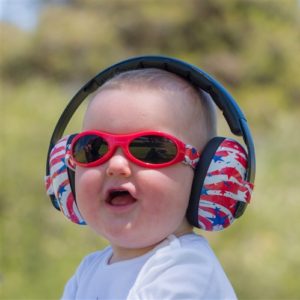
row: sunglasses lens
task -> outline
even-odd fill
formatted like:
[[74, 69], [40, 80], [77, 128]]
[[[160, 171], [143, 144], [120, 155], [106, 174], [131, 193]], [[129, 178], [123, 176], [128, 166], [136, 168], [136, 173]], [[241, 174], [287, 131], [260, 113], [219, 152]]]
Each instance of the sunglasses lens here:
[[74, 145], [72, 151], [73, 156], [75, 160], [76, 161], [80, 163], [90, 163], [98, 160], [104, 156], [108, 151], [108, 145], [106, 141], [102, 138], [96, 135], [85, 135], [78, 139]]
[[131, 154], [137, 159], [144, 162], [153, 164], [157, 164], [166, 163], [172, 161], [176, 157], [177, 153], [177, 147], [175, 143], [169, 139], [159, 136], [154, 136], [148, 135], [150, 136], [143, 136], [135, 139], [130, 143], [129, 148]]

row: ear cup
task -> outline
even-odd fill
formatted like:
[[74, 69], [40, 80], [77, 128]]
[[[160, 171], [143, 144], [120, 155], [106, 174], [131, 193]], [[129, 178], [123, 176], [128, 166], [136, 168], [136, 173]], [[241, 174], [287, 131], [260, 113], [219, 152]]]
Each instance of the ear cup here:
[[245, 180], [247, 167], [247, 154], [243, 147], [236, 141], [232, 139], [221, 137], [215, 137], [208, 143], [202, 153], [198, 164], [195, 173], [188, 210], [187, 211], [187, 218], [192, 225], [205, 230], [212, 231], [221, 230], [232, 224], [236, 217], [236, 211], [249, 203], [253, 188], [253, 184]]
[[55, 208], [61, 210], [64, 215], [70, 220], [75, 223], [80, 224], [86, 224], [80, 213], [77, 206], [75, 198], [74, 177], [75, 173], [74, 170], [74, 166], [70, 159], [69, 153], [69, 149], [72, 139], [77, 135], [70, 135], [64, 137], [58, 141], [51, 151], [49, 159], [49, 169], [50, 171], [49, 175], [45, 177], [45, 182], [47, 193], [50, 197]]

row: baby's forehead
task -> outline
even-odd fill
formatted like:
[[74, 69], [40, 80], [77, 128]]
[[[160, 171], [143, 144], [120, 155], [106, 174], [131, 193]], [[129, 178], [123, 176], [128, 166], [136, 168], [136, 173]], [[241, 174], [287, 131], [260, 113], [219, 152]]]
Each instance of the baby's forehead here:
[[[173, 74], [162, 70], [154, 70], [151, 69], [147, 70], [143, 70], [138, 72], [132, 71], [121, 74], [110, 80], [100, 87], [91, 102], [96, 101], [93, 99], [104, 98], [104, 94], [108, 95], [115, 92], [120, 93], [120, 102], [127, 101], [131, 97], [126, 97], [131, 94], [137, 106], [140, 104], [148, 101], [147, 95], [154, 94], [158, 96], [157, 107], [164, 106], [168, 106], [177, 110], [180, 115], [186, 116], [190, 119], [194, 117], [197, 112], [201, 111], [202, 105], [202, 101], [199, 92], [194, 87], [184, 80]], [[103, 105], [109, 105], [106, 100]], [[138, 94], [140, 98], [134, 98]]]
[[[147, 102], [149, 102], [149, 106], [159, 109], [161, 106], [165, 107], [167, 106], [176, 110], [182, 115], [194, 115], [194, 112], [201, 109], [201, 100], [199, 94], [195, 91], [193, 89], [180, 87], [173, 81], [168, 80], [166, 84], [162, 84], [161, 80], [158, 84], [141, 81], [142, 82], [134, 81], [123, 81], [117, 82], [113, 81], [99, 89], [90, 102], [90, 104], [96, 102], [102, 106], [115, 106], [122, 105], [126, 102], [130, 106], [139, 108], [140, 106], [147, 109]], [[111, 96], [116, 95], [118, 96]]]
[[[198, 107], [198, 110], [201, 106], [201, 98], [198, 90], [192, 85], [184, 79], [174, 74], [160, 69], [151, 68], [147, 69], [141, 69], [124, 72], [116, 75], [104, 83], [98, 90], [92, 101], [100, 94], [106, 91], [115, 90], [121, 91], [125, 93], [137, 91], [147, 92], [161, 94], [162, 96], [174, 97], [174, 101], [170, 105], [183, 105], [187, 108], [192, 105], [192, 110]], [[187, 109], [183, 109], [182, 114]]]

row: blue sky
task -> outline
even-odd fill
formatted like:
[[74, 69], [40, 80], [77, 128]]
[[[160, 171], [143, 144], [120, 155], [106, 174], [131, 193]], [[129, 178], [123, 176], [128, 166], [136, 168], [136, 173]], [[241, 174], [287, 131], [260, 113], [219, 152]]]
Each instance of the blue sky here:
[[39, 11], [41, 7], [39, 1], [33, 0], [0, 0], [0, 20], [12, 23], [26, 30], [32, 29], [36, 25]]

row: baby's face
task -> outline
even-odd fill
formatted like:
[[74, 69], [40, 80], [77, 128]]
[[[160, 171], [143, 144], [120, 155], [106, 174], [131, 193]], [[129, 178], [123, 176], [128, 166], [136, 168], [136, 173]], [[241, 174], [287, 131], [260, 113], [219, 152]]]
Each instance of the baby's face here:
[[[127, 159], [122, 150], [118, 148], [114, 155], [105, 163], [97, 167], [85, 168], [77, 166], [76, 171], [76, 194], [77, 204], [82, 215], [89, 226], [99, 234], [108, 239], [113, 246], [133, 249], [149, 247], [156, 244], [171, 234], [178, 234], [191, 229], [185, 218], [194, 171], [187, 165], [180, 163], [164, 168], [154, 169], [140, 167]], [[194, 143], [186, 133], [189, 117], [185, 115], [188, 104], [179, 96], [164, 92], [158, 92], [147, 89], [132, 89], [128, 87], [117, 90], [103, 90], [95, 97], [88, 107], [84, 121], [83, 130], [99, 130], [114, 134], [125, 134], [152, 130], [166, 132], [189, 144]], [[123, 191], [123, 193], [117, 193], [113, 191]]]

